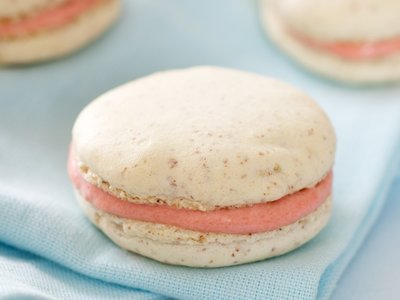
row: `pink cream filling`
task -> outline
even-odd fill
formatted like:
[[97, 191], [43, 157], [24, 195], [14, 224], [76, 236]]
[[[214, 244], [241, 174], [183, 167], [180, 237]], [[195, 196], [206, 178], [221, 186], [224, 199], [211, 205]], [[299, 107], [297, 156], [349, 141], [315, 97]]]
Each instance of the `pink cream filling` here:
[[100, 189], [83, 178], [72, 154], [70, 154], [68, 165], [69, 175], [75, 187], [81, 195], [85, 199], [98, 209], [119, 217], [141, 221], [176, 226], [185, 229], [203, 232], [210, 232], [236, 234], [246, 234], [263, 232], [275, 230], [283, 226], [291, 224], [316, 210], [327, 198], [331, 194], [332, 180], [332, 171], [323, 180], [314, 187], [305, 189], [283, 197], [275, 201], [237, 208], [225, 208], [209, 211], [203, 211], [187, 209], [179, 209], [164, 204], [159, 205], [136, 204], [118, 198]]
[[0, 38], [4, 38], [17, 37], [30, 34], [38, 31], [62, 26], [72, 21], [81, 14], [93, 8], [104, 0], [69, 0], [61, 5], [41, 11], [34, 15], [16, 21], [8, 20], [0, 20]]
[[346, 59], [356, 60], [360, 60], [371, 59], [393, 54], [400, 52], [400, 37], [384, 40], [373, 42], [348, 42], [326, 43], [318, 41], [306, 36], [292, 30], [289, 30], [289, 34], [302, 43], [307, 46], [327, 52]]

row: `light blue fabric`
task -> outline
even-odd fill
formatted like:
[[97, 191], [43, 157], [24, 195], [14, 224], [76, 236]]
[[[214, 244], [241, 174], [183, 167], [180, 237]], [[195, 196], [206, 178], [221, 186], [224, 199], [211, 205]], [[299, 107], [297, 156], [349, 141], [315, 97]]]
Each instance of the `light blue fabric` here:
[[[244, 0], [197, 1], [126, 0], [123, 17], [114, 29], [97, 42], [75, 55], [59, 61], [22, 68], [0, 69], [0, 253], [0, 296], [8, 295], [10, 299], [18, 299], [18, 291], [40, 297], [67, 299], [98, 299], [110, 297], [153, 297], [149, 293], [184, 299], [299, 299], [328, 298], [341, 273], [359, 246], [378, 214], [399, 164], [400, 154], [400, 88], [390, 87], [361, 89], [345, 87], [309, 74], [291, 63], [264, 37], [257, 18], [257, 8], [254, 2]], [[114, 86], [158, 70], [191, 66], [200, 64], [219, 65], [248, 70], [284, 79], [306, 91], [327, 111], [337, 131], [338, 149], [335, 172], [333, 217], [328, 227], [310, 243], [287, 255], [265, 261], [235, 267], [206, 270], [169, 266], [124, 251], [115, 246], [88, 222], [76, 205], [66, 173], [66, 160], [72, 124], [79, 111], [91, 100]]]
[[114, 285], [80, 275], [54, 263], [26, 252], [18, 250], [0, 243], [0, 295], [1, 299], [74, 299], [147, 299], [153, 300], [164, 299], [166, 297], [147, 292]]

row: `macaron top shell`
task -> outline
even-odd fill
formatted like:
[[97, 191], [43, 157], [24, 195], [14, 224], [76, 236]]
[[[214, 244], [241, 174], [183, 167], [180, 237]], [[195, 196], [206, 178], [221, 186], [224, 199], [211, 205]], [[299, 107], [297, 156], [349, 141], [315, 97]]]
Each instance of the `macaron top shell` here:
[[210, 210], [220, 207], [245, 205], [275, 200], [304, 188], [314, 186], [326, 176], [332, 167], [335, 149], [335, 135], [329, 120], [317, 105], [307, 96], [295, 88], [276, 80], [245, 72], [213, 67], [198, 67], [187, 69], [157, 73], [119, 87], [101, 96], [86, 107], [79, 116], [74, 126], [72, 144], [77, 161], [110, 185], [120, 189], [132, 196], [145, 198], [155, 196], [167, 200], [179, 198], [197, 203], [197, 209]]
[[332, 42], [371, 42], [400, 37], [400, 1], [396, 0], [327, 0], [323, 1], [319, 0], [272, 0], [277, 13], [280, 15], [282, 22], [287, 24], [290, 29], [293, 29], [304, 35], [314, 38], [319, 41]]
[[0, 0], [0, 18], [18, 18], [26, 15], [33, 14], [40, 10], [53, 7], [61, 4], [69, 0]]

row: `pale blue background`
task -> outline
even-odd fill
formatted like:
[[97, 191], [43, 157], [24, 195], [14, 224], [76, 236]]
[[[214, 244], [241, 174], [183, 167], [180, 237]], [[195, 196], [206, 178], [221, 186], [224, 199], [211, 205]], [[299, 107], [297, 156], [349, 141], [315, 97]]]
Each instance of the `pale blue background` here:
[[[396, 87], [360, 89], [347, 87], [316, 77], [295, 66], [265, 38], [258, 22], [256, 4], [249, 0], [200, 1], [192, 0], [126, 0], [124, 13], [119, 23], [106, 35], [94, 44], [73, 56], [58, 61], [21, 68], [1, 69], [0, 74], [0, 269], [0, 296], [20, 297], [21, 293], [66, 299], [97, 299], [115, 297], [158, 298], [162, 295], [187, 299], [236, 298], [301, 299], [328, 298], [347, 264], [357, 250], [380, 211], [398, 169], [400, 128], [400, 89]], [[335, 207], [330, 224], [318, 237], [305, 246], [285, 256], [248, 265], [212, 270], [191, 269], [163, 265], [145, 258], [125, 252], [112, 244], [85, 219], [76, 205], [66, 173], [65, 167], [71, 127], [76, 116], [86, 103], [114, 86], [158, 70], [191, 66], [201, 64], [228, 66], [281, 78], [305, 90], [327, 111], [337, 131], [338, 145], [334, 187]], [[377, 255], [377, 263], [387, 259]]]
[[333, 294], [332, 300], [351, 299], [373, 300], [377, 299], [396, 300], [400, 299], [400, 286], [399, 282], [400, 274], [400, 254], [399, 256], [400, 242], [400, 173], [390, 192], [385, 205], [376, 223], [358, 252], [340, 279], [338, 285]]

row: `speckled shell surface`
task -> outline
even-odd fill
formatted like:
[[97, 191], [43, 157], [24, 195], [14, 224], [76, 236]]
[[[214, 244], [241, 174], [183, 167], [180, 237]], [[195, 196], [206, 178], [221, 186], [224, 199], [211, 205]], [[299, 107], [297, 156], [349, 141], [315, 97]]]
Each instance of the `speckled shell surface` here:
[[328, 118], [310, 98], [298, 90], [282, 82], [251, 73], [215, 67], [198, 67], [157, 73], [119, 87], [101, 96], [86, 107], [79, 116], [73, 128], [73, 145], [75, 154], [82, 170], [94, 174], [100, 187], [106, 183], [108, 188], [138, 199], [158, 199], [169, 204], [176, 200], [183, 201], [185, 207], [207, 210], [228, 206], [237, 206], [275, 200], [306, 187], [312, 187], [323, 178], [332, 167], [335, 151], [335, 136]]

